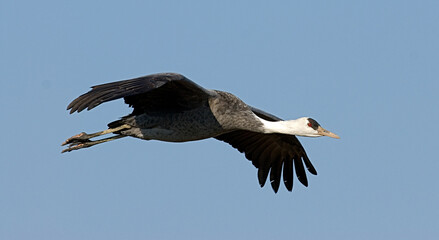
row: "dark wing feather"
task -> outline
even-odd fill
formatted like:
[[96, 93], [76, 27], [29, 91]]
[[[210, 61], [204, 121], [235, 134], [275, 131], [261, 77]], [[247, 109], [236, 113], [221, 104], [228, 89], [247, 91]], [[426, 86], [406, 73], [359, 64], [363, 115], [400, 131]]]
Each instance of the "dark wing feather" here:
[[[266, 134], [242, 130], [238, 130], [220, 135], [214, 138], [228, 143], [241, 152], [245, 153], [246, 158], [249, 159], [258, 170], [258, 179], [261, 187], [263, 187], [270, 172], [270, 180], [273, 190], [277, 193], [279, 186], [282, 173], [285, 186], [290, 191], [292, 191], [293, 185], [293, 174], [294, 176], [293, 164], [298, 179], [304, 186], [308, 186], [307, 178], [303, 164], [304, 163], [310, 173], [316, 175], [317, 173], [310, 161], [303, 147], [295, 136], [283, 134]], [[255, 108], [251, 108], [253, 112], [260, 117], [269, 121], [277, 121], [281, 119]]]
[[137, 111], [152, 111], [168, 109], [174, 110], [191, 108], [204, 103], [203, 100], [207, 99], [210, 92], [186, 78], [182, 75], [173, 73], [159, 73], [133, 79], [120, 81], [93, 86], [91, 90], [72, 101], [67, 108], [72, 113], [76, 111], [79, 112], [87, 108], [89, 110], [97, 106], [102, 103], [121, 98], [124, 98], [126, 103], [134, 108], [134, 113]]

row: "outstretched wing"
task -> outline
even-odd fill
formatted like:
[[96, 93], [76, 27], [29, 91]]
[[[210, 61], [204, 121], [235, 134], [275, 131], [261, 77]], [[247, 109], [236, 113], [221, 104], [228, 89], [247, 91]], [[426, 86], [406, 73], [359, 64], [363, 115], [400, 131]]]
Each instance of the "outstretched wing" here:
[[76, 111], [80, 112], [85, 109], [90, 110], [102, 103], [121, 98], [124, 98], [126, 103], [134, 108], [134, 113], [139, 112], [165, 110], [167, 109], [175, 111], [193, 108], [206, 103], [206, 100], [211, 92], [196, 84], [182, 75], [174, 73], [159, 73], [133, 79], [120, 81], [93, 86], [91, 90], [72, 101], [67, 108], [72, 113]]
[[[303, 163], [311, 174], [318, 174], [310, 161], [303, 147], [296, 137], [292, 135], [280, 134], [266, 134], [242, 130], [237, 130], [217, 136], [216, 139], [223, 141], [228, 143], [241, 152], [245, 153], [246, 158], [249, 159], [258, 170], [258, 179], [261, 187], [263, 187], [270, 172], [270, 177], [271, 185], [274, 191], [277, 192], [280, 184], [280, 180], [282, 173], [282, 165], [283, 167], [283, 178], [286, 188], [291, 192], [293, 187], [293, 165], [298, 179], [304, 186], [308, 186], [307, 178]], [[258, 116], [269, 121], [278, 121], [282, 119], [255, 108], [251, 110]]]

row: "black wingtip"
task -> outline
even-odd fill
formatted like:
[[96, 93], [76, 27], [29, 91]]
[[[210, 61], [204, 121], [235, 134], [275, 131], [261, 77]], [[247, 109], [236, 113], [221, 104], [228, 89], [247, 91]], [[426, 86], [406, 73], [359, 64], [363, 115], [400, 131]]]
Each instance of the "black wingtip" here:
[[261, 188], [264, 187], [265, 184], [268, 176], [268, 172], [267, 170], [263, 170], [263, 168], [262, 167], [258, 169], [258, 180], [261, 187]]
[[292, 192], [293, 186], [292, 182], [286, 181], [284, 181], [284, 184], [286, 188], [289, 192]]
[[272, 180], [271, 183], [272, 188], [275, 193], [277, 193], [279, 189], [280, 183], [280, 181], [278, 180]]
[[284, 161], [283, 172], [283, 178], [284, 184], [287, 189], [287, 190], [291, 192], [293, 188], [293, 181], [294, 177], [293, 166], [293, 160], [291, 159], [287, 159]]
[[304, 155], [302, 158], [308, 171], [309, 172], [314, 175], [317, 175], [317, 172], [315, 168], [312, 164], [307, 155], [306, 154], [305, 152]]
[[308, 181], [306, 177], [299, 177], [298, 175], [298, 180], [306, 187], [308, 187]]

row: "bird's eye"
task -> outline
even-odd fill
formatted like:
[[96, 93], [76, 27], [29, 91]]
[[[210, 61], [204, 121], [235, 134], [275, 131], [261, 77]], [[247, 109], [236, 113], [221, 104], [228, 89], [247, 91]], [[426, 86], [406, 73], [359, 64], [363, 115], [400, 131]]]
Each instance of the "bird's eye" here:
[[307, 125], [310, 127], [312, 127], [312, 125], [309, 121]]

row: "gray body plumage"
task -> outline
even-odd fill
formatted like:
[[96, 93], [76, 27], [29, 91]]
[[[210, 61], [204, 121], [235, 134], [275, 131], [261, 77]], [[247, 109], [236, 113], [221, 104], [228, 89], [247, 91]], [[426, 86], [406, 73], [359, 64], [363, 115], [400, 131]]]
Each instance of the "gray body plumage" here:
[[224, 130], [216, 120], [212, 113], [205, 107], [189, 111], [175, 114], [163, 114], [145, 113], [140, 115], [128, 117], [121, 121], [121, 123], [130, 125], [132, 128], [120, 132], [120, 134], [139, 138], [147, 140], [158, 140], [172, 142], [180, 142], [200, 140], [221, 134]]
[[[308, 185], [303, 163], [311, 174], [317, 174], [300, 143], [294, 135], [276, 133], [264, 134], [264, 125], [260, 119], [267, 121], [280, 121], [281, 119], [246, 104], [231, 93], [214, 90], [207, 90], [179, 74], [171, 73], [161, 73], [138, 78], [94, 86], [89, 92], [80, 96], [69, 104], [70, 113], [79, 112], [85, 109], [89, 110], [105, 102], [121, 98], [134, 109], [131, 114], [108, 124], [110, 129], [121, 129], [111, 132], [121, 136], [130, 136], [148, 140], [152, 139], [171, 142], [181, 142], [198, 140], [212, 137], [228, 143], [241, 152], [258, 168], [258, 177], [260, 185], [264, 186], [268, 175], [274, 192], [278, 190], [282, 173], [285, 185], [290, 192], [292, 190], [294, 170], [300, 182], [306, 186]], [[80, 139], [72, 139], [80, 144]]]
[[158, 140], [172, 142], [182, 142], [199, 140], [213, 137], [239, 129], [252, 131], [263, 132], [262, 124], [248, 105], [231, 93], [215, 90], [209, 90], [209, 97], [205, 103], [201, 104], [195, 108], [183, 111], [156, 111], [146, 112], [139, 115], [131, 115], [120, 120], [110, 124], [111, 128], [117, 125], [127, 124], [133, 127], [127, 130], [120, 131], [120, 134], [148, 140]]

